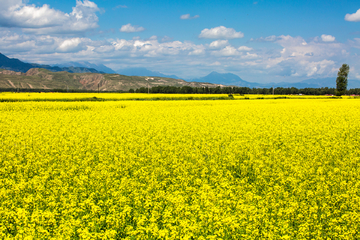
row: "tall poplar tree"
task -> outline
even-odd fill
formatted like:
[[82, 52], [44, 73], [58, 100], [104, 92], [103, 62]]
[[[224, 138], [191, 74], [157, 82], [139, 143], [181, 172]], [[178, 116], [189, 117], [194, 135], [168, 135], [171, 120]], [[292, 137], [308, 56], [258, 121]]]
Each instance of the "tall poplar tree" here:
[[337, 75], [336, 84], [336, 95], [339, 96], [343, 95], [345, 92], [347, 88], [348, 81], [347, 78], [350, 70], [349, 65], [345, 64], [343, 64], [340, 68]]

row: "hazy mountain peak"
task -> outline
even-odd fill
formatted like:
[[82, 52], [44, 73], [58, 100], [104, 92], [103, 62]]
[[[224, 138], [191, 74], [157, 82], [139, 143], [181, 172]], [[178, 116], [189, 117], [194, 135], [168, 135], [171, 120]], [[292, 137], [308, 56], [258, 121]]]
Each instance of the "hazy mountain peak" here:
[[83, 61], [77, 62], [71, 61], [69, 62], [64, 63], [60, 64], [58, 64], [55, 66], [62, 67], [72, 67], [89, 68], [96, 69], [97, 71], [111, 74], [116, 73], [115, 71], [110, 68], [109, 68], [102, 64], [97, 64], [91, 63], [87, 61]]
[[191, 80], [193, 81], [200, 82], [206, 82], [220, 84], [225, 85], [229, 85], [245, 87], [256, 87], [261, 84], [248, 82], [242, 79], [238, 76], [236, 74], [230, 73], [219, 73], [215, 71], [212, 71], [211, 73], [204, 77], [203, 77]]
[[167, 75], [157, 71], [151, 71], [144, 67], [129, 67], [131, 68], [126, 68], [117, 70], [117, 73], [128, 76], [149, 76], [164, 77], [168, 78], [181, 79], [175, 75]]

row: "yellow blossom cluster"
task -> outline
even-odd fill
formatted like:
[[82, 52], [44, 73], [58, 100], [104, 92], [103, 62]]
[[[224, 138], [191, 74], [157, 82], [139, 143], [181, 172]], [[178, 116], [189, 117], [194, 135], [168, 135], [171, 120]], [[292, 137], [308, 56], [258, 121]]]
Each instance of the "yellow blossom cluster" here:
[[360, 101], [356, 99], [278, 99], [269, 100], [235, 101], [231, 100], [215, 101], [111, 101], [103, 102], [0, 102], [0, 239], [242, 239], [360, 239]]

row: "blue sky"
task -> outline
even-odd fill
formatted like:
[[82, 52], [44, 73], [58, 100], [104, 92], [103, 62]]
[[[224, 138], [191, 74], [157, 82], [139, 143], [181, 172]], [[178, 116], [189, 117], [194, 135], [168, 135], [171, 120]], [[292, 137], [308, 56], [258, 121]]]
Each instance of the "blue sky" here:
[[335, 77], [340, 66], [344, 63], [350, 64], [350, 79], [360, 80], [360, 1], [319, 1], [269, 1], [265, 0], [247, 1], [184, 1], [142, 0], [128, 1], [92, 0], [0, 0], [0, 52], [8, 56], [18, 58], [24, 61], [48, 64], [62, 63], [70, 61], [86, 61], [103, 64], [115, 70], [128, 67], [145, 67], [151, 70], [175, 75], [187, 79], [201, 77], [213, 71], [224, 73], [229, 72], [239, 75], [243, 80], [258, 82], [278, 82], [283, 81], [294, 82], [311, 78]]

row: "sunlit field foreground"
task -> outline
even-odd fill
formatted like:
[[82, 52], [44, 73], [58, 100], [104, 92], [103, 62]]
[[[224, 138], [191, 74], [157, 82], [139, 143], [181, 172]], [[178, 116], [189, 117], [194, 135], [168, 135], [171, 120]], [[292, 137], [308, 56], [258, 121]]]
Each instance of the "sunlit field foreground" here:
[[219, 101], [147, 101], [69, 102], [0, 102], [0, 238], [35, 239], [256, 239], [360, 239], [360, 99], [277, 99], [244, 101], [225, 100]]

